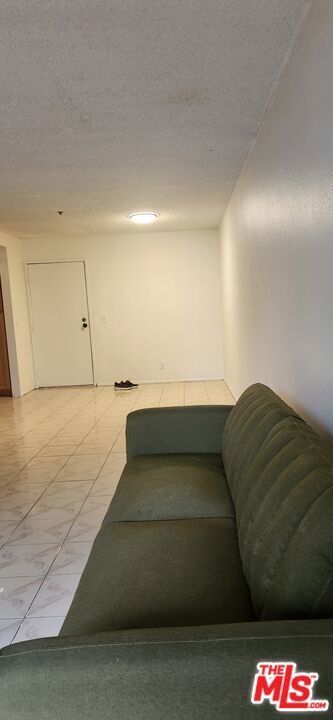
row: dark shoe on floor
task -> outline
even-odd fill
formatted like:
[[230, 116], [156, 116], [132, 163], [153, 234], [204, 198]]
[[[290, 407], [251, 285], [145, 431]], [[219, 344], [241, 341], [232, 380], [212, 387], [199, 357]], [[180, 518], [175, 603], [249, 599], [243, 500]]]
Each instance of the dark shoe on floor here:
[[133, 384], [130, 380], [126, 380], [124, 384], [127, 388], [131, 389], [139, 387], [138, 386], [138, 384], [134, 383]]
[[117, 390], [130, 390], [134, 388], [138, 387], [138, 384], [133, 383], [129, 380], [125, 381], [117, 382], [114, 383], [114, 389]]
[[126, 390], [130, 389], [123, 380], [119, 382], [115, 382], [114, 385], [114, 389], [117, 390]]

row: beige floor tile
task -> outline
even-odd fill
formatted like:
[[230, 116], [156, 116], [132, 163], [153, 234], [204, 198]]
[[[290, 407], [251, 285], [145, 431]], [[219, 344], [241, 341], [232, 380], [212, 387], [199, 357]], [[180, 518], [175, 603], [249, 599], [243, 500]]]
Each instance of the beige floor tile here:
[[65, 464], [66, 460], [63, 456], [55, 457], [44, 457], [39, 455], [32, 459], [27, 466], [27, 470], [41, 470], [50, 471], [54, 469], [59, 471], [64, 464]]
[[17, 497], [9, 497], [5, 498], [1, 498], [0, 505], [0, 522], [18, 523], [22, 521], [23, 519], [29, 512], [33, 506], [35, 501], [31, 499], [29, 500], [20, 499]]
[[74, 455], [98, 455], [106, 460], [106, 459], [112, 448], [113, 444], [97, 443], [96, 444], [88, 445], [81, 444], [75, 451]]
[[39, 483], [43, 482], [48, 483], [54, 479], [58, 473], [58, 469], [54, 468], [50, 469], [42, 468], [31, 468], [25, 467], [19, 474], [15, 476], [14, 481], [22, 483]]
[[[18, 626], [18, 631], [13, 640], [11, 641], [14, 643], [31, 640], [32, 639], [56, 636], [59, 634], [62, 625], [64, 621], [65, 617], [50, 617], [44, 618], [37, 617], [39, 618], [27, 618], [22, 621], [21, 625]], [[1, 629], [0, 631], [0, 643], [1, 641]]]
[[4, 545], [4, 544], [11, 536], [15, 530], [18, 526], [18, 522], [0, 522], [0, 547]]
[[115, 491], [118, 484], [121, 473], [121, 470], [119, 473], [115, 473], [101, 477], [101, 476], [96, 480], [90, 492], [90, 496], [107, 496], [112, 497]]
[[65, 496], [56, 498], [48, 496], [44, 496], [37, 502], [32, 507], [26, 518], [27, 520], [37, 517], [51, 523], [64, 520], [64, 521], [74, 519], [81, 509], [82, 501], [80, 498], [63, 495]]
[[10, 644], [15, 636], [19, 628], [20, 628], [21, 620], [17, 619], [18, 620], [8, 619], [0, 619], [0, 649]]
[[0, 488], [0, 506], [3, 498], [14, 498], [19, 497], [20, 499], [24, 498], [31, 499], [37, 499], [44, 491], [48, 484], [42, 482], [40, 483], [20, 483], [16, 478], [4, 487]]
[[52, 447], [63, 446], [68, 447], [68, 446], [76, 448], [82, 439], [77, 439], [76, 436], [70, 435], [61, 436], [59, 435], [55, 435], [50, 442], [47, 447], [49, 447], [49, 445], [52, 445]]
[[73, 574], [78, 573], [82, 574], [92, 547], [92, 542], [65, 542], [62, 546], [50, 570], [50, 575], [63, 574]]
[[3, 577], [45, 576], [56, 556], [60, 545], [44, 544], [38, 545], [5, 545], [0, 551], [0, 585]]
[[125, 453], [120, 453], [112, 452], [103, 467], [98, 477], [98, 481], [103, 478], [116, 479], [118, 480], [125, 466], [126, 462], [126, 457]]
[[73, 543], [78, 542], [82, 542], [86, 541], [93, 542], [97, 535], [101, 525], [102, 521], [99, 514], [94, 515], [96, 516], [91, 515], [90, 519], [84, 518], [77, 518], [71, 529], [71, 530], [68, 536], [68, 541]]
[[56, 445], [50, 444], [45, 447], [38, 453], [38, 457], [49, 457], [64, 456], [67, 458], [71, 456], [75, 451], [77, 446], [76, 444], [72, 445]]
[[67, 535], [72, 525], [73, 520], [62, 520], [54, 519], [52, 523], [50, 518], [45, 519], [37, 517], [27, 518], [21, 522], [8, 539], [8, 544], [33, 544], [62, 543]]
[[95, 454], [97, 455], [86, 455], [72, 456], [67, 462], [57, 476], [57, 481], [89, 480], [92, 480], [96, 479], [105, 461], [105, 455]]
[[71, 603], [80, 578], [80, 574], [64, 575], [51, 575], [47, 576], [40, 588], [27, 614], [27, 617], [43, 617], [66, 616]]
[[0, 618], [23, 618], [30, 606], [41, 584], [42, 578], [30, 577], [19, 577], [7, 578], [0, 578]]
[[84, 481], [60, 482], [55, 479], [48, 487], [45, 492], [43, 497], [46, 501], [54, 499], [55, 503], [62, 499], [66, 500], [68, 497], [82, 499], [82, 502], [86, 498], [94, 484], [94, 481]]

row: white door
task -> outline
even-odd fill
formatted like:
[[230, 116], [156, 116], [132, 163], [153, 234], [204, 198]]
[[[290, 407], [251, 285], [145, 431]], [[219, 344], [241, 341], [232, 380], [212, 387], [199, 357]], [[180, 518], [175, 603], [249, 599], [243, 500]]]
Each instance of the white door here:
[[84, 385], [93, 383], [93, 373], [87, 295], [84, 262], [76, 262], [57, 262], [28, 264], [28, 276], [30, 295], [32, 322], [32, 332], [36, 370], [37, 387]]

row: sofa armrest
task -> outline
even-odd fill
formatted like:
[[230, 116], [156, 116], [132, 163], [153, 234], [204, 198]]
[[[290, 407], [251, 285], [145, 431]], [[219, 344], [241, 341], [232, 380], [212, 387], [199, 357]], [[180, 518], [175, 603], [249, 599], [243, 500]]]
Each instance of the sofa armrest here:
[[290, 661], [296, 663], [298, 671], [320, 674], [313, 691], [313, 698], [329, 700], [331, 711], [333, 700], [333, 620], [314, 621], [255, 623], [189, 628], [176, 628], [105, 633], [99, 635], [79, 637], [62, 637], [27, 642], [5, 648], [0, 654], [0, 698], [1, 716], [7, 720], [90, 720], [94, 717], [100, 720], [216, 720], [240, 720], [277, 719], [275, 706], [266, 699], [260, 707], [251, 703], [251, 692], [258, 662], [263, 661], [283, 662]]
[[186, 453], [221, 453], [221, 436], [227, 419], [233, 407], [232, 405], [205, 406], [171, 407], [138, 410], [128, 414], [126, 428], [126, 437], [127, 457], [151, 454]]

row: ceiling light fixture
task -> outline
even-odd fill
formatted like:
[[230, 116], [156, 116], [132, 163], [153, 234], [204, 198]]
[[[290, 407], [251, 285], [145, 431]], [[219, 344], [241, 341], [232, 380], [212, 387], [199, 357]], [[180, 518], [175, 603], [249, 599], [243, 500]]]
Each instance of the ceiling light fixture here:
[[138, 213], [133, 213], [128, 216], [131, 221], [136, 223], [139, 224], [148, 224], [154, 222], [159, 217], [158, 213], [154, 212], [140, 212]]

